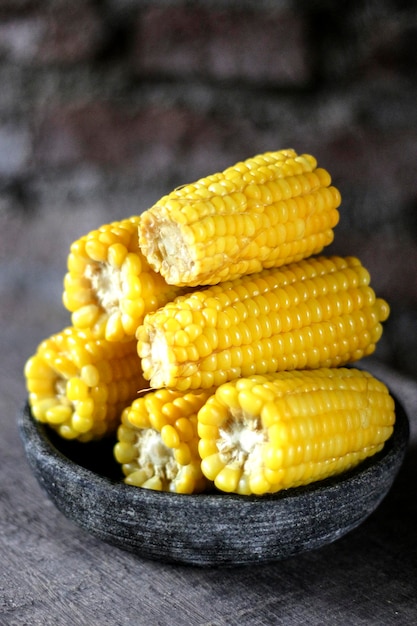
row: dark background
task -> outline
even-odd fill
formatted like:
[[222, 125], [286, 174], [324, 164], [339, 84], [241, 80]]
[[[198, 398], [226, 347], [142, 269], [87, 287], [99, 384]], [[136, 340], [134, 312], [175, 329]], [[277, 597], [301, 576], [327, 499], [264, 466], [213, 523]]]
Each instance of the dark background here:
[[[66, 325], [68, 317], [61, 304], [62, 279], [69, 245], [75, 238], [107, 222], [141, 212], [172, 188], [223, 168], [259, 152], [287, 147], [314, 154], [330, 172], [342, 195], [341, 217], [332, 251], [359, 256], [371, 272], [374, 289], [389, 301], [392, 311], [376, 357], [407, 374], [416, 377], [417, 265], [417, 172], [416, 167], [417, 145], [417, 12], [413, 2], [373, 1], [346, 2], [306, 1], [209, 1], [201, 2], [118, 0], [0, 0], [0, 322], [18, 331], [21, 319], [10, 320], [11, 302], [28, 300], [36, 291], [40, 300], [48, 299], [51, 333]], [[28, 355], [45, 333], [44, 313], [33, 298]], [[0, 348], [9, 349], [14, 340], [6, 333]]]
[[[417, 422], [415, 412], [417, 401], [417, 219], [417, 106], [417, 10], [414, 3], [379, 1], [252, 0], [183, 2], [126, 0], [0, 0], [0, 626], [190, 626], [328, 626], [395, 626], [417, 623]], [[102, 224], [141, 212], [173, 188], [260, 152], [285, 147], [314, 154], [332, 175], [344, 198], [333, 250], [359, 256], [371, 272], [374, 288], [391, 303], [392, 313], [369, 369], [386, 382], [409, 414], [411, 436], [405, 462], [386, 500], [359, 528], [328, 546], [278, 563], [222, 571], [150, 562], [115, 548], [85, 533], [52, 504], [30, 470], [17, 427], [17, 416], [26, 398], [23, 365], [42, 339], [70, 323], [60, 295], [71, 241]]]

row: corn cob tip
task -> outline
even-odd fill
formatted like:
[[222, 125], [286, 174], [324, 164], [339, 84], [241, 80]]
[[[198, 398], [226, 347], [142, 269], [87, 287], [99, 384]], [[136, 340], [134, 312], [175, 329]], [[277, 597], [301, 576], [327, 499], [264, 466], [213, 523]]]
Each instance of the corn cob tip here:
[[339, 368], [322, 368], [314, 371], [283, 372], [274, 375], [245, 378], [222, 385], [200, 410], [198, 414], [199, 449], [202, 457], [201, 467], [204, 475], [212, 481], [219, 490], [243, 495], [272, 493], [326, 478], [348, 470], [382, 449], [386, 440], [391, 436], [395, 420], [394, 403], [385, 385], [363, 370]]
[[318, 253], [333, 241], [333, 229], [339, 221], [338, 207], [341, 201], [340, 192], [332, 185], [329, 173], [322, 168], [318, 168], [315, 158], [310, 155], [297, 155], [294, 150], [282, 150], [258, 155], [218, 173], [177, 189], [162, 198], [152, 207], [143, 213], [139, 228], [139, 244], [150, 265], [170, 284], [182, 286], [193, 286], [213, 284], [260, 271], [265, 267], [277, 267]]
[[136, 334], [137, 346], [145, 377], [154, 389], [165, 386], [183, 390], [215, 387], [235, 378], [284, 370], [337, 366], [356, 361], [373, 352], [382, 333], [382, 324], [390, 310], [384, 299], [377, 298], [369, 283], [370, 275], [355, 257], [327, 257], [321, 256], [304, 260], [279, 268], [267, 269], [258, 273], [192, 292], [178, 298], [146, 317]]
[[117, 442], [114, 448], [115, 459], [121, 464], [126, 484], [149, 489], [187, 494], [201, 492], [207, 487], [208, 481], [202, 474], [198, 451], [197, 412], [212, 392], [206, 391], [187, 393], [166, 389], [151, 392], [142, 397], [136, 399], [123, 412], [120, 426], [117, 433]]
[[161, 275], [152, 269], [139, 249], [137, 232], [141, 216], [133, 216], [121, 221], [103, 225], [78, 239], [71, 246], [67, 262], [67, 272], [64, 278], [63, 304], [71, 313], [71, 322], [74, 327], [93, 331], [96, 337], [116, 342], [132, 339], [138, 326], [143, 320], [146, 313], [156, 309], [179, 294], [179, 289], [168, 285]]
[[109, 342], [104, 339], [98, 339], [90, 332], [68, 327], [42, 341], [35, 354], [28, 359], [23, 369], [32, 413], [35, 419], [47, 424], [65, 439], [76, 439], [82, 442], [98, 439], [114, 433], [119, 423], [122, 410], [135, 398], [138, 390], [146, 386], [137, 354], [135, 340], [120, 342]]

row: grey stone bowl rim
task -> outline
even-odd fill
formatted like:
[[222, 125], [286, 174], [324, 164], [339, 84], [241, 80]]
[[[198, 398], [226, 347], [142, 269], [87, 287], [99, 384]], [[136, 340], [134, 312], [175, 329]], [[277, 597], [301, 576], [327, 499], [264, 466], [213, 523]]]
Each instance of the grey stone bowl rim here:
[[332, 543], [357, 527], [376, 509], [388, 493], [401, 466], [408, 446], [409, 432], [408, 418], [401, 403], [396, 399], [396, 422], [393, 434], [379, 453], [342, 475], [300, 487], [261, 497], [214, 493], [187, 495], [154, 491], [130, 486], [98, 474], [78, 464], [55, 447], [50, 438], [51, 432], [48, 427], [35, 421], [27, 402], [18, 416], [18, 427], [29, 465], [39, 484], [59, 510], [76, 525], [97, 538], [140, 557], [169, 563], [199, 566], [230, 567], [279, 561]]

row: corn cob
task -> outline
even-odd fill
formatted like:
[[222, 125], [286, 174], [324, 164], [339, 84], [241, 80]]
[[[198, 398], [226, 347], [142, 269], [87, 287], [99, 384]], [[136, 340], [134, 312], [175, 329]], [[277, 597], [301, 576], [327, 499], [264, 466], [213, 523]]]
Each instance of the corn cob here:
[[380, 451], [392, 432], [395, 419], [394, 403], [385, 385], [365, 371], [343, 368], [282, 372], [267, 376], [256, 376], [233, 381], [219, 387], [198, 413], [199, 452], [202, 458], [202, 472], [220, 491], [260, 495], [310, 483], [348, 470], [366, 458]]
[[183, 393], [167, 389], [163, 389], [146, 394], [136, 399], [122, 412], [122, 422], [118, 429], [118, 440], [114, 449], [115, 459], [122, 464], [126, 484], [152, 489], [182, 493], [193, 493], [202, 491], [208, 483], [201, 471], [198, 451], [197, 412], [212, 393], [208, 390], [204, 391]]
[[376, 297], [370, 285], [370, 274], [355, 257], [314, 257], [277, 269], [272, 269], [207, 288], [177, 298], [154, 313], [148, 314], [136, 334], [144, 375], [153, 388], [170, 387], [182, 390], [215, 387], [235, 378], [284, 370], [337, 366], [352, 362], [372, 353], [382, 333], [382, 322], [388, 317], [389, 307], [385, 301]]
[[331, 184], [331, 177], [325, 169], [317, 167], [317, 160], [309, 154], [298, 155], [291, 149], [259, 155], [230, 167], [223, 172], [209, 176], [171, 192], [142, 214], [139, 229], [139, 240], [142, 251], [153, 268], [162, 274], [169, 284], [195, 286], [213, 284], [299, 260], [318, 253], [333, 240], [333, 230], [339, 219], [340, 192]]
[[71, 322], [74, 327], [93, 330], [97, 337], [104, 337], [111, 342], [134, 338], [135, 331], [146, 313], [155, 309], [179, 294], [179, 289], [168, 285], [162, 277], [153, 271], [140, 251], [138, 243], [138, 227], [141, 217], [132, 217], [122, 221], [104, 225], [75, 241], [71, 246], [67, 261], [68, 269], [64, 279], [63, 304], [72, 313]]
[[90, 332], [68, 327], [40, 343], [35, 354], [27, 360], [24, 370], [31, 409], [34, 418], [49, 425], [59, 433], [63, 438], [84, 441], [101, 438], [109, 434], [114, 433], [119, 423], [122, 410], [133, 401], [138, 390], [145, 387], [140, 362], [137, 355], [135, 340], [117, 343], [93, 338]]

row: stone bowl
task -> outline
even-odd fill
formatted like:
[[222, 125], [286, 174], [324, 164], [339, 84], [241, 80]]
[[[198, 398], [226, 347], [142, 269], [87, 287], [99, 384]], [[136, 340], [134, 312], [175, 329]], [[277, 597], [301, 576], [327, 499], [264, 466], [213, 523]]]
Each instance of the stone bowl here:
[[29, 464], [38, 482], [61, 512], [77, 525], [97, 538], [142, 557], [170, 563], [179, 563], [200, 566], [235, 566], [278, 561], [309, 550], [317, 549], [340, 538], [363, 522], [378, 506], [390, 489], [404, 458], [408, 442], [409, 426], [403, 407], [396, 400], [396, 422], [393, 434], [381, 452], [340, 476], [314, 483], [302, 488], [292, 488], [274, 495], [258, 497], [213, 493], [185, 495], [153, 491], [124, 484], [119, 467], [112, 457], [113, 440], [84, 444], [62, 440], [52, 430], [34, 420], [27, 404], [19, 415], [19, 429]]

